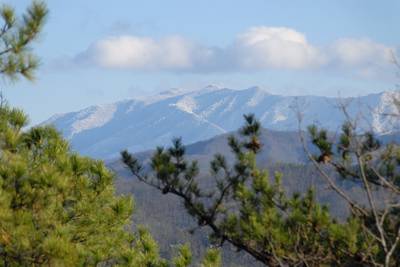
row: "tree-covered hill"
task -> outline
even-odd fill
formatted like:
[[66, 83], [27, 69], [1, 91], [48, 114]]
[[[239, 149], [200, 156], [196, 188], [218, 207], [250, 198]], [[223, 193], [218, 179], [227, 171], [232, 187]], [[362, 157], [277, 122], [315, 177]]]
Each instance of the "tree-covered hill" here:
[[[118, 192], [125, 194], [132, 194], [135, 198], [137, 210], [134, 220], [136, 225], [141, 224], [148, 226], [151, 232], [160, 245], [162, 255], [168, 258], [173, 252], [173, 245], [185, 241], [189, 242], [195, 255], [201, 255], [209, 244], [206, 230], [196, 228], [196, 222], [186, 212], [179, 199], [171, 195], [164, 195], [156, 189], [152, 188], [132, 177], [129, 172], [119, 160], [108, 162], [108, 167], [117, 173], [116, 187]], [[322, 203], [327, 204], [334, 215], [340, 220], [349, 215], [345, 202], [338, 197], [335, 193], [329, 190], [313, 166], [307, 163], [306, 156], [299, 140], [298, 132], [285, 132], [271, 131], [263, 129], [260, 138], [264, 144], [263, 149], [257, 160], [260, 166], [268, 169], [271, 174], [278, 172], [282, 173], [282, 184], [289, 194], [297, 192], [305, 193], [310, 187], [315, 187], [318, 200]], [[215, 153], [221, 153], [227, 156], [228, 161], [234, 161], [227, 142], [227, 135], [221, 135], [208, 140], [195, 143], [187, 146], [186, 150], [189, 158], [198, 161], [200, 168], [200, 184], [206, 188], [212, 186], [213, 181], [209, 174], [209, 163]], [[244, 253], [237, 253], [235, 249], [228, 245], [223, 248], [223, 256], [224, 266], [257, 266], [258, 263]], [[337, 181], [349, 192], [360, 200], [364, 198], [362, 191], [358, 186], [342, 180], [337, 176]], [[148, 162], [153, 151], [136, 153], [137, 158], [144, 162]], [[192, 229], [196, 229], [192, 235]]]

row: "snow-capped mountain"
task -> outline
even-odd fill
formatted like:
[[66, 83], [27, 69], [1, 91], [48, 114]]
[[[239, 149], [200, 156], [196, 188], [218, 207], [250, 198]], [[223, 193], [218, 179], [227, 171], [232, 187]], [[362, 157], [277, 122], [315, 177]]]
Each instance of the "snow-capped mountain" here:
[[242, 114], [254, 113], [266, 129], [293, 131], [298, 129], [298, 114], [297, 110], [301, 111], [304, 125], [316, 123], [332, 131], [337, 131], [340, 127], [345, 118], [338, 105], [345, 104], [351, 117], [358, 118], [361, 128], [373, 130], [378, 133], [383, 134], [398, 130], [399, 120], [389, 115], [397, 111], [393, 101], [393, 97], [400, 97], [400, 92], [386, 92], [353, 98], [332, 98], [317, 96], [283, 96], [271, 94], [257, 87], [253, 87], [242, 90], [235, 90], [213, 86], [209, 86], [198, 91], [186, 92], [178, 89], [161, 93], [155, 96], [143, 99], [132, 99], [106, 105], [89, 107], [83, 110], [54, 116], [43, 124], [52, 124], [63, 133], [66, 138], [70, 139], [73, 148], [83, 154], [99, 158], [110, 158], [118, 155], [119, 151], [127, 148], [132, 151], [139, 151], [153, 148], [158, 145], [168, 145], [173, 137], [181, 136], [186, 144], [210, 138], [216, 135], [236, 130], [243, 124]]

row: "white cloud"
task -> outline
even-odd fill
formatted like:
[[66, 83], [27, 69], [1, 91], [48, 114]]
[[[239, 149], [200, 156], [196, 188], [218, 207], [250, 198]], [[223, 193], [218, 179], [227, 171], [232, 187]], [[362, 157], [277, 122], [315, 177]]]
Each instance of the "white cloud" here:
[[325, 47], [319, 47], [310, 43], [304, 34], [290, 28], [280, 27], [266, 27], [262, 26], [252, 28], [238, 35], [231, 44], [226, 47], [210, 47], [195, 43], [181, 36], [171, 36], [160, 39], [125, 35], [103, 39], [92, 44], [87, 50], [76, 57], [76, 62], [82, 62], [107, 68], [119, 68], [146, 71], [181, 71], [194, 72], [241, 71], [275, 69], [285, 69], [294, 70], [330, 67], [337, 68], [350, 68], [359, 73], [373, 73], [375, 68], [389, 65], [392, 48], [366, 39], [341, 39]]
[[350, 66], [350, 67], [381, 64], [386, 64], [390, 62], [391, 58], [391, 51], [393, 51], [393, 48], [377, 43], [371, 41], [367, 39], [349, 39], [341, 39], [335, 42], [332, 48], [333, 55], [336, 61], [343, 65]]
[[112, 37], [97, 42], [89, 49], [96, 63], [103, 67], [114, 68], [150, 69], [182, 69], [191, 67], [192, 63], [191, 53], [192, 48], [191, 44], [182, 38], [178, 37], [170, 37], [157, 41], [151, 38], [130, 36], [121, 36], [117, 37]]
[[325, 59], [324, 55], [315, 47], [311, 45], [303, 34], [289, 28], [259, 27], [255, 27], [238, 36], [233, 46], [233, 54], [237, 59], [239, 66], [252, 69], [276, 68], [295, 69], [303, 69], [318, 66], [324, 63]]
[[344, 38], [338, 40], [332, 45], [329, 48], [327, 52], [330, 56], [330, 65], [337, 69], [365, 78], [380, 78], [385, 79], [389, 78], [392, 79], [395, 72], [394, 66], [392, 63], [392, 54], [397, 50], [393, 47], [392, 47], [366, 39], [360, 39]]
[[87, 50], [76, 57], [74, 61], [89, 64], [94, 64], [106, 68], [116, 68], [140, 70], [151, 71], [165, 70], [170, 71], [182, 71], [199, 70], [200, 68], [209, 67], [215, 58], [213, 49], [196, 44], [180, 36], [171, 36], [158, 40], [146, 37], [131, 36], [123, 35], [125, 36], [110, 37], [96, 42], [90, 46]]

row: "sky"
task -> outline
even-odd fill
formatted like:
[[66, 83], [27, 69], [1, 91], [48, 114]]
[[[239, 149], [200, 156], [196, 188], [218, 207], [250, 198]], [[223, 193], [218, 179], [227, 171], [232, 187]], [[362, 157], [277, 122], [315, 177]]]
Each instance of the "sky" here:
[[[392, 62], [392, 55], [400, 51], [400, 36], [398, 28], [400, 24], [400, 0], [377, 1], [373, 0], [300, 0], [294, 1], [244, 0], [157, 0], [138, 1], [134, 0], [70, 0], [66, 1], [48, 0], [49, 17], [39, 40], [32, 48], [41, 60], [41, 65], [35, 82], [21, 81], [14, 83], [2, 81], [1, 90], [11, 105], [23, 108], [31, 116], [31, 124], [40, 123], [55, 114], [78, 110], [91, 105], [108, 103], [128, 98], [141, 97], [174, 88], [193, 90], [203, 88], [210, 84], [236, 89], [258, 86], [273, 94], [296, 95], [356, 96], [395, 89], [400, 80], [398, 71]], [[0, 3], [12, 4], [20, 14], [31, 2], [27, 0], [1, 0]]]

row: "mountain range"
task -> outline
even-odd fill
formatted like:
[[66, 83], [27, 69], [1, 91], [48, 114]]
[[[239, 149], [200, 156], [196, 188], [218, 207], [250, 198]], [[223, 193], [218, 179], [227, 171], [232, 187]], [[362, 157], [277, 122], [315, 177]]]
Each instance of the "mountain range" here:
[[208, 86], [200, 90], [190, 92], [176, 89], [163, 92], [153, 96], [141, 99], [129, 99], [110, 104], [93, 106], [79, 111], [56, 115], [41, 124], [53, 124], [71, 143], [73, 148], [82, 154], [97, 158], [106, 159], [115, 158], [121, 150], [126, 149], [135, 152], [151, 149], [157, 146], [169, 145], [171, 138], [181, 136], [185, 144], [192, 143], [230, 132], [239, 128], [243, 124], [242, 114], [254, 113], [264, 128], [279, 131], [297, 131], [299, 126], [298, 117], [300, 113], [305, 126], [315, 123], [333, 132], [338, 131], [346, 118], [340, 107], [345, 106], [350, 116], [358, 120], [358, 124], [362, 129], [372, 130], [379, 134], [387, 134], [397, 131], [400, 127], [398, 120], [389, 115], [397, 111], [396, 106], [393, 101], [394, 97], [400, 97], [400, 91], [389, 91], [364, 96], [347, 98], [315, 96], [286, 96], [271, 94], [258, 87], [237, 90], [212, 86]]

